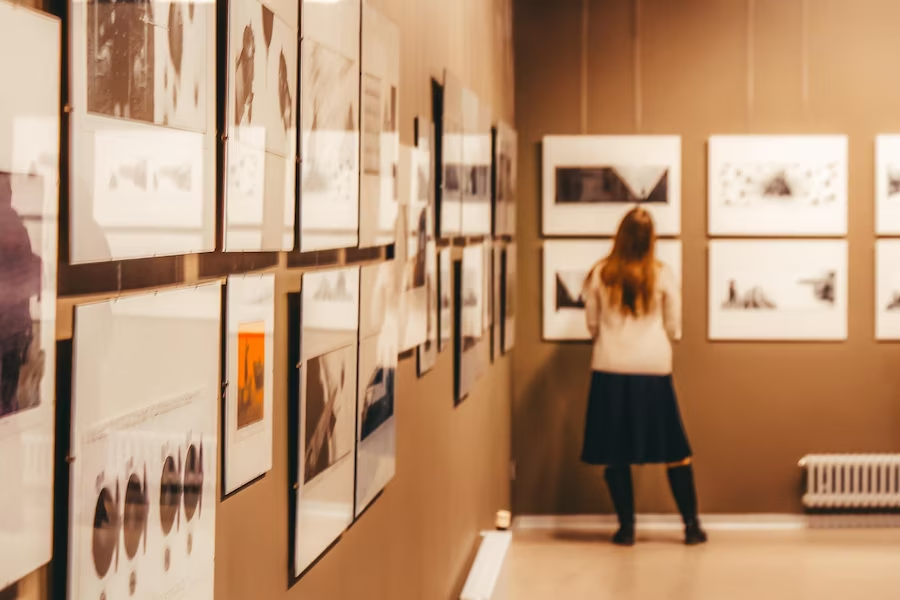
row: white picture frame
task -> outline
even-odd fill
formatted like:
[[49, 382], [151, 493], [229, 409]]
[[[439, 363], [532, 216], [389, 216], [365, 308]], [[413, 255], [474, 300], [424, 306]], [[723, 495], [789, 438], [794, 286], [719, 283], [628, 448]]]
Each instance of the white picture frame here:
[[889, 135], [885, 134], [876, 136], [875, 147], [876, 169], [875, 173], [876, 181], [876, 215], [875, 230], [877, 235], [900, 235], [900, 146], [900, 134]]
[[[52, 560], [54, 475], [56, 359], [57, 246], [58, 240], [61, 24], [58, 17], [0, 0], [0, 50], [8, 58], [0, 62], [0, 77], [11, 84], [0, 97], [0, 143], [0, 220], [3, 224], [5, 257], [0, 264], [4, 301], [0, 328], [6, 372], [0, 367], [0, 476], [0, 589], [4, 589]], [[6, 361], [18, 351], [25, 351], [25, 360]]]
[[[597, 239], [593, 240], [546, 240], [543, 247], [543, 319], [542, 332], [544, 341], [586, 341], [591, 339], [586, 323], [582, 293], [583, 284], [590, 270], [596, 263], [609, 255], [613, 247], [612, 239]], [[682, 279], [682, 244], [681, 240], [659, 239], [656, 248], [656, 259], [670, 266], [680, 286]]]
[[900, 239], [881, 239], [876, 241], [876, 282], [875, 305], [875, 338], [879, 341], [893, 341], [900, 340]]
[[451, 248], [441, 248], [438, 253], [438, 290], [439, 294], [438, 315], [439, 332], [438, 341], [438, 351], [443, 352], [448, 346], [452, 344], [454, 328], [454, 296]]
[[70, 467], [69, 566], [69, 598], [164, 597], [174, 593], [201, 600], [210, 600], [214, 597], [216, 522], [219, 489], [217, 476], [220, 392], [221, 281], [195, 287], [170, 289], [75, 307], [71, 453], [75, 458]]
[[362, 175], [360, 192], [359, 243], [360, 248], [388, 245], [395, 242], [395, 223], [400, 200], [399, 145], [400, 35], [398, 26], [375, 8], [368, 0], [362, 3], [362, 25], [361, 132]]
[[518, 133], [504, 122], [500, 122], [493, 128], [494, 178], [494, 235], [513, 238], [516, 234], [517, 160]]
[[254, 251], [288, 251], [294, 248], [294, 223], [296, 210], [297, 138], [297, 80], [299, 53], [299, 4], [273, 0], [231, 0], [228, 4], [227, 78], [224, 205], [223, 244], [225, 252]]
[[[216, 224], [216, 4], [168, 3], [156, 0], [136, 5], [116, 5], [95, 1], [69, 1], [70, 120], [70, 263], [75, 264], [207, 252], [215, 250]], [[142, 63], [116, 62], [109, 57], [128, 55], [130, 47], [153, 49]], [[154, 14], [163, 16], [158, 23]]]
[[504, 251], [503, 262], [503, 307], [502, 350], [503, 354], [510, 352], [515, 346], [515, 331], [517, 296], [517, 245], [513, 242], [507, 245]]
[[848, 201], [848, 137], [841, 135], [805, 135], [791, 136], [737, 135], [739, 136], [710, 136], [708, 146], [708, 231], [710, 236], [779, 237], [841, 236], [847, 234]]
[[848, 339], [848, 248], [846, 240], [712, 240], [709, 245], [708, 338], [713, 341], [731, 340], [742, 341], [839, 341]]
[[544, 136], [542, 147], [542, 235], [547, 236], [613, 236], [621, 220], [630, 209], [639, 204], [648, 210], [654, 218], [657, 234], [661, 236], [678, 236], [681, 230], [681, 140], [679, 136], [622, 135], [592, 136], [571, 135], [567, 136]]
[[482, 103], [478, 97], [472, 90], [465, 88], [463, 92], [463, 165], [464, 173], [461, 232], [465, 236], [476, 236], [489, 235], [493, 232], [492, 215], [491, 168], [492, 164], [491, 143], [491, 108]]
[[225, 495], [231, 494], [270, 471], [272, 467], [273, 413], [274, 383], [275, 277], [271, 274], [258, 275], [240, 275], [228, 277], [226, 288], [226, 332], [225, 363], [226, 367], [223, 490]]
[[463, 157], [464, 139], [464, 89], [460, 80], [449, 70], [445, 70], [443, 80], [441, 125], [440, 132], [441, 164], [441, 192], [438, 205], [439, 217], [439, 237], [448, 240], [462, 235], [462, 213], [464, 186], [464, 161]]
[[429, 211], [428, 196], [419, 194], [419, 162], [428, 159], [415, 148], [403, 144], [400, 148], [399, 170], [400, 176], [400, 209], [398, 214], [394, 264], [397, 270], [397, 280], [400, 294], [399, 351], [405, 353], [426, 342], [428, 312], [427, 259]]

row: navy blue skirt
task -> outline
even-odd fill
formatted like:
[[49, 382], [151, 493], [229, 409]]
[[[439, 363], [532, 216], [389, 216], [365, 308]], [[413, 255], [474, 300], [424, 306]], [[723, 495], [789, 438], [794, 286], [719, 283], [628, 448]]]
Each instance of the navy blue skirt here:
[[692, 453], [683, 425], [671, 375], [633, 375], [593, 371], [588, 403], [582, 458], [583, 462], [594, 465], [618, 466], [680, 462], [690, 457]]

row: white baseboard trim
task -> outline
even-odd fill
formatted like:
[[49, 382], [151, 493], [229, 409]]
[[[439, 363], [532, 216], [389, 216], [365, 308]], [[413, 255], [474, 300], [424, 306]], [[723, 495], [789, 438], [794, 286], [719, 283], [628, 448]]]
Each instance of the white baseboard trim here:
[[[810, 529], [851, 528], [900, 528], [900, 515], [814, 515], [792, 514], [708, 514], [699, 516], [704, 528], [711, 531], [796, 531]], [[584, 531], [613, 532], [618, 526], [615, 515], [524, 515], [513, 518], [513, 531]], [[638, 514], [635, 519], [638, 529], [648, 531], [674, 531], [684, 529], [680, 516], [673, 514]]]

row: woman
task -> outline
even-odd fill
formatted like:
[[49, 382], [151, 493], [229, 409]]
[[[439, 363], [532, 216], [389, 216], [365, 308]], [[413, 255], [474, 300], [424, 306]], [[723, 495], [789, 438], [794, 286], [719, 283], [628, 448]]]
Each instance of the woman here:
[[621, 545], [633, 545], [635, 540], [635, 517], [631, 465], [667, 464], [670, 485], [685, 525], [685, 542], [690, 545], [704, 543], [707, 538], [699, 523], [691, 459], [691, 449], [684, 431], [672, 382], [672, 353], [670, 340], [680, 336], [680, 289], [671, 268], [655, 259], [655, 236], [653, 222], [648, 212], [636, 207], [626, 215], [620, 225], [610, 255], [593, 266], [586, 279], [583, 292], [587, 325], [593, 340], [592, 377], [582, 458], [585, 463], [606, 466], [605, 476], [620, 524], [612, 542]]

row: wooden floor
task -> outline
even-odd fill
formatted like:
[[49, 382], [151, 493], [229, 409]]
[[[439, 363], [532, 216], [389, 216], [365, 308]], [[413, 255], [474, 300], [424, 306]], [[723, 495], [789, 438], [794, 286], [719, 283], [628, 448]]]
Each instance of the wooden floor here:
[[709, 544], [698, 547], [683, 546], [677, 532], [639, 534], [638, 544], [630, 548], [615, 547], [608, 542], [608, 534], [523, 532], [515, 534], [506, 569], [508, 600], [832, 600], [900, 600], [900, 531], [893, 529], [865, 530], [812, 530], [769, 532], [733, 532], [711, 531]]

